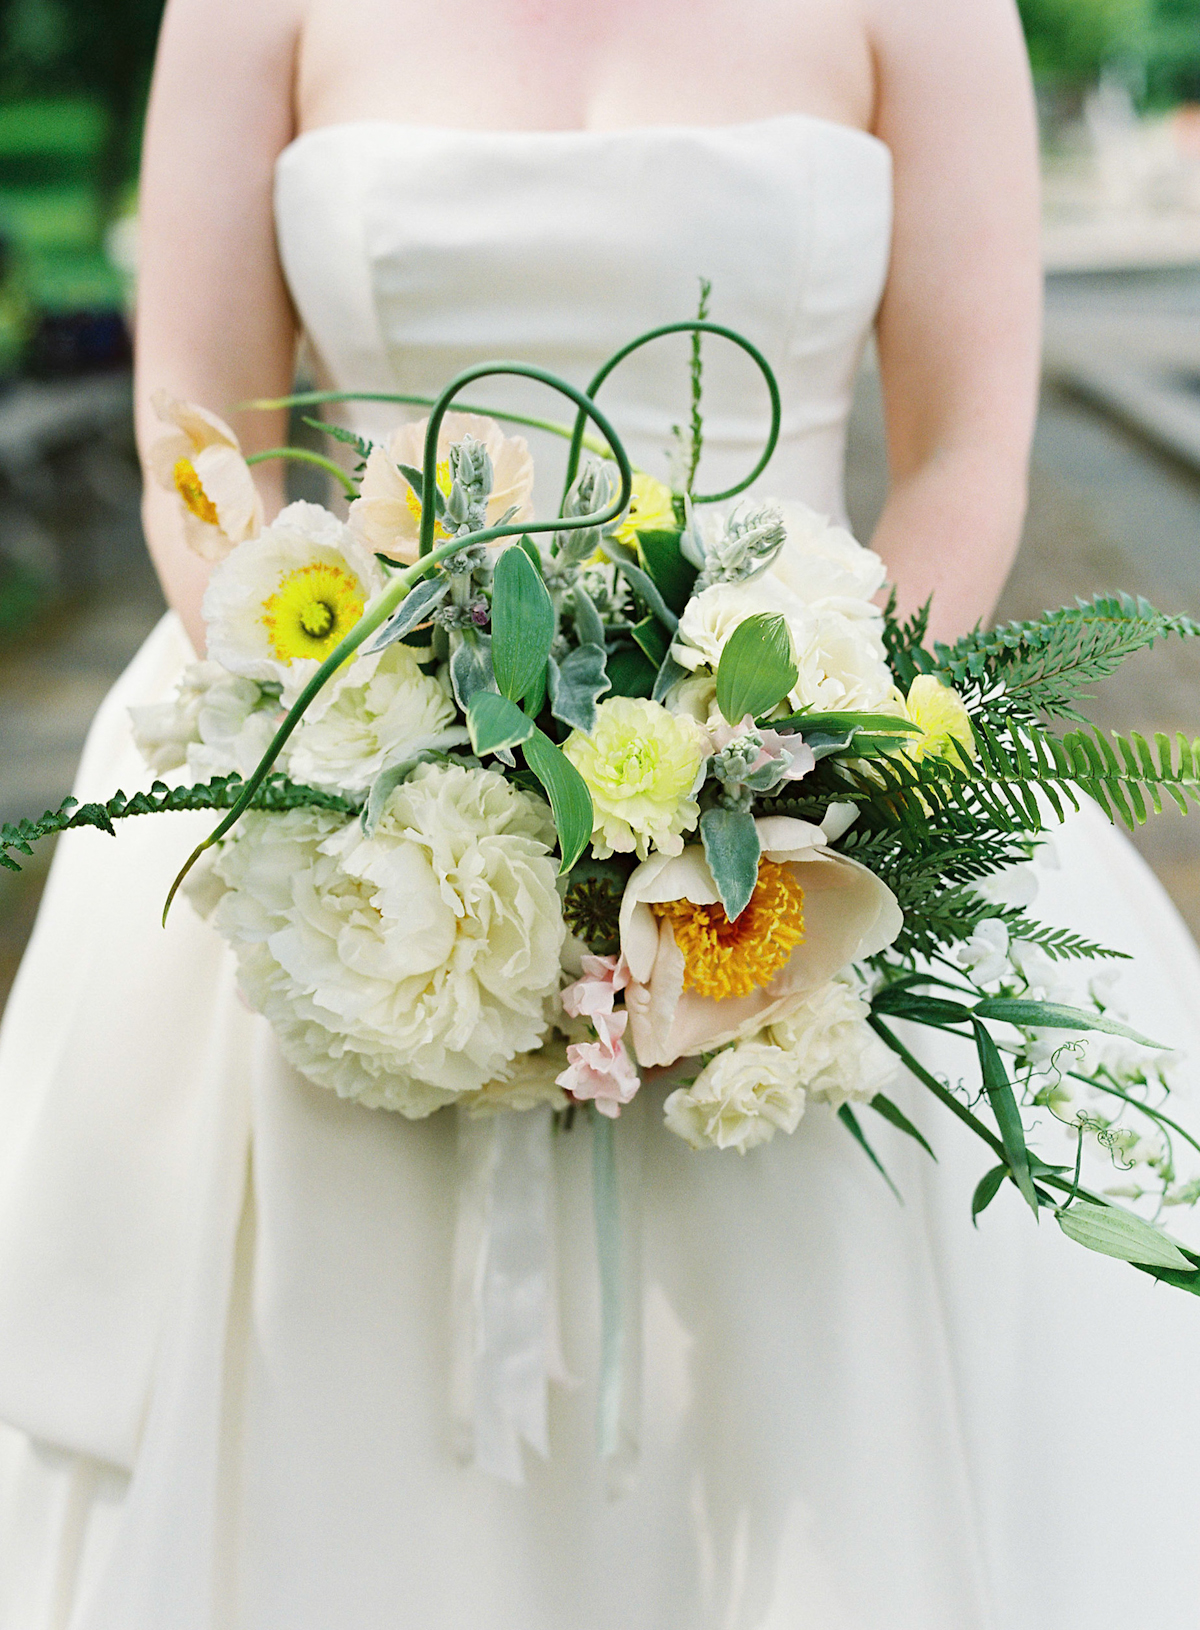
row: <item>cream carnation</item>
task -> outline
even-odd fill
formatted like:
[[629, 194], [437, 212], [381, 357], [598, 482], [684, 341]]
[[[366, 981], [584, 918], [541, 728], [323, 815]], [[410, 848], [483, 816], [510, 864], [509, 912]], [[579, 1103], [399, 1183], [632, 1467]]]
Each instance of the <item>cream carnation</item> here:
[[657, 703], [642, 698], [614, 697], [600, 703], [592, 734], [574, 731], [562, 748], [587, 785], [594, 807], [593, 854], [602, 860], [615, 852], [635, 852], [644, 860], [652, 846], [662, 854], [677, 855], [683, 849], [682, 833], [696, 827], [700, 808], [692, 795], [709, 744], [706, 735], [688, 716], [672, 714]]
[[378, 657], [364, 683], [353, 683], [357, 673], [352, 672], [331, 703], [315, 717], [305, 717], [294, 738], [290, 772], [293, 778], [309, 785], [364, 792], [389, 763], [397, 763], [418, 748], [434, 746], [441, 749], [467, 742], [468, 731], [458, 724], [454, 699], [437, 679], [423, 673], [412, 648], [394, 641]]
[[[299, 502], [287, 506], [259, 536], [242, 544], [214, 570], [203, 603], [210, 656], [233, 673], [252, 679], [277, 682], [282, 685], [284, 705], [290, 706], [316, 670], [361, 618], [369, 601], [383, 586], [381, 568], [345, 525], [321, 506]], [[377, 657], [357, 656], [353, 667], [360, 684]], [[334, 695], [327, 686], [321, 698], [326, 706]], [[349, 665], [339, 678], [344, 684]]]
[[493, 772], [456, 765], [424, 765], [393, 792], [371, 836], [356, 821], [313, 810], [247, 815], [213, 867], [227, 889], [215, 908], [215, 924], [236, 949], [241, 987], [250, 1003], [271, 1021], [285, 1056], [307, 1077], [349, 1099], [419, 1118], [460, 1096], [510, 1079], [517, 1056], [541, 1046], [560, 981], [560, 954], [565, 934], [550, 848], [555, 838], [547, 806]]
[[847, 1101], [866, 1103], [893, 1083], [900, 1067], [896, 1056], [867, 1024], [871, 1007], [856, 982], [838, 977], [806, 995], [803, 1001], [773, 1022], [765, 1035], [789, 1056], [797, 1078], [813, 1100], [825, 1102], [838, 1109]]
[[[369, 454], [360, 487], [360, 495], [350, 507], [349, 520], [355, 534], [367, 550], [410, 563], [417, 559], [421, 508], [414, 491], [398, 467], [403, 464], [418, 470], [423, 468], [424, 444], [429, 418], [397, 428], [385, 446], [376, 445]], [[445, 496], [450, 490], [449, 448], [469, 435], [484, 444], [493, 465], [493, 485], [487, 508], [488, 525], [496, 525], [507, 510], [516, 507], [516, 521], [532, 520], [533, 464], [525, 438], [506, 436], [492, 419], [477, 415], [449, 412], [443, 417], [438, 440], [438, 482]]]
[[263, 519], [262, 502], [234, 432], [224, 421], [204, 409], [158, 391], [152, 400], [159, 419], [173, 428], [158, 438], [148, 448], [147, 465], [160, 485], [180, 500], [185, 540], [193, 551], [207, 561], [221, 561], [236, 545], [259, 534]]
[[734, 1148], [742, 1153], [773, 1138], [777, 1130], [794, 1133], [805, 1109], [805, 1090], [799, 1083], [793, 1059], [783, 1049], [757, 1041], [743, 1041], [719, 1053], [707, 1064], [691, 1087], [672, 1092], [664, 1104], [665, 1125], [697, 1150]]
[[[130, 708], [134, 740], [149, 768], [161, 775], [186, 764], [195, 778], [204, 780], [228, 773], [249, 777], [266, 750], [277, 728], [279, 709], [277, 698], [254, 681], [232, 675], [217, 663], [208, 661], [190, 665], [183, 673], [173, 696], [166, 702]], [[287, 749], [278, 761], [279, 768], [287, 768]]]

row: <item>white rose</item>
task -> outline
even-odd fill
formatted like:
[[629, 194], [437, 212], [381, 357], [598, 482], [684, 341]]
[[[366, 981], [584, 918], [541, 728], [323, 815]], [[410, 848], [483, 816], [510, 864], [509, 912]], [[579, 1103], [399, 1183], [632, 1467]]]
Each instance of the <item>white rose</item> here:
[[274, 1025], [283, 1054], [305, 1075], [345, 1097], [419, 1118], [459, 1096], [510, 1078], [515, 1058], [540, 1046], [560, 981], [560, 955], [565, 933], [550, 846], [555, 838], [547, 807], [493, 772], [456, 765], [425, 765], [394, 791], [371, 837], [354, 821], [311, 809], [245, 817], [213, 868], [228, 888], [216, 907], [215, 922], [238, 954], [240, 983], [247, 998]]
[[787, 538], [769, 573], [785, 585], [798, 599], [812, 606], [822, 605], [852, 617], [879, 617], [879, 609], [870, 602], [886, 581], [886, 567], [879, 556], [861, 544], [846, 530], [800, 502], [780, 502], [777, 506], [783, 518]]
[[746, 1040], [717, 1054], [704, 1068], [691, 1088], [674, 1091], [664, 1103], [665, 1125], [697, 1150], [735, 1148], [742, 1153], [773, 1138], [777, 1130], [794, 1133], [805, 1109], [805, 1094], [791, 1057], [779, 1047]]
[[848, 617], [838, 610], [819, 608], [810, 610], [803, 625], [789, 618], [799, 675], [789, 700], [794, 709], [810, 708], [820, 711], [877, 711], [887, 707], [898, 693], [885, 654], [882, 636], [882, 619]]
[[814, 1100], [827, 1102], [836, 1109], [848, 1101], [865, 1103], [892, 1084], [899, 1071], [898, 1059], [866, 1022], [871, 1008], [856, 981], [837, 978], [817, 989], [771, 1024], [766, 1033], [774, 1044], [786, 1052], [800, 1082]]
[[793, 641], [807, 640], [811, 615], [806, 607], [768, 573], [750, 581], [730, 584], [718, 583], [704, 589], [690, 600], [680, 619], [670, 653], [680, 666], [693, 671], [702, 668], [716, 669], [725, 645], [739, 624], [754, 615], [765, 612], [783, 614], [793, 632]]
[[418, 747], [463, 745], [469, 738], [465, 728], [457, 724], [458, 713], [452, 697], [437, 679], [423, 673], [412, 648], [395, 641], [380, 654], [364, 683], [345, 682], [332, 702], [315, 717], [306, 716], [295, 735], [290, 768], [292, 778], [308, 785], [358, 792], [366, 791], [388, 763], [397, 763]]

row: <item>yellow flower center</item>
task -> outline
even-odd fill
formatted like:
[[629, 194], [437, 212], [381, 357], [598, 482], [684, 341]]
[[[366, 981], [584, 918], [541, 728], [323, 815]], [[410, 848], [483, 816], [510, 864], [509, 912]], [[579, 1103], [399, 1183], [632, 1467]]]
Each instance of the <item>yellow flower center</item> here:
[[187, 509], [200, 520], [208, 525], [219, 526], [218, 510], [205, 492], [193, 463], [184, 456], [176, 461], [173, 470], [173, 479], [176, 491]]
[[760, 862], [758, 880], [749, 904], [735, 922], [730, 922], [721, 904], [699, 905], [684, 899], [651, 906], [656, 916], [670, 921], [676, 943], [685, 960], [685, 990], [694, 989], [702, 996], [718, 999], [748, 996], [754, 989], [765, 987], [790, 958], [793, 950], [805, 937], [803, 909], [804, 890], [788, 866], [764, 859]]
[[263, 616], [276, 656], [286, 664], [297, 658], [324, 660], [361, 618], [364, 606], [362, 591], [356, 578], [346, 571], [333, 565], [314, 563], [296, 570], [282, 580], [276, 592], [264, 603]]
[[[451, 489], [451, 476], [449, 459], [438, 461], [435, 474], [436, 485], [444, 497], [448, 497]], [[412, 487], [408, 485], [405, 495], [406, 506], [419, 527], [422, 511], [421, 503]], [[433, 529], [436, 538], [445, 539], [450, 536], [438, 521]]]

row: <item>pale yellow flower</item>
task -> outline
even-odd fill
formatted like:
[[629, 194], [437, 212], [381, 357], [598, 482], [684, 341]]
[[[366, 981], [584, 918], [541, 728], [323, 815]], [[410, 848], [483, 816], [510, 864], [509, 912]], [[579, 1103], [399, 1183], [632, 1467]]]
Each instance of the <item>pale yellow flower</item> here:
[[631, 548], [637, 548], [637, 536], [638, 531], [676, 530], [678, 525], [675, 516], [672, 490], [667, 485], [641, 470], [633, 473], [631, 501], [622, 522], [613, 535], [617, 541]]
[[961, 756], [952, 743], [957, 743], [972, 762], [977, 757], [977, 750], [967, 709], [954, 689], [934, 675], [919, 675], [912, 682], [904, 706], [905, 717], [922, 729], [922, 735], [908, 739], [904, 750], [916, 761], [933, 756], [961, 765]]
[[562, 748], [587, 785], [594, 806], [593, 854], [602, 860], [615, 852], [635, 853], [644, 860], [652, 847], [667, 855], [679, 854], [683, 848], [682, 833], [695, 828], [700, 811], [692, 792], [709, 745], [706, 733], [688, 716], [671, 714], [661, 705], [643, 698], [613, 697], [599, 704], [596, 724], [590, 736], [575, 730]]
[[224, 558], [237, 544], [257, 536], [263, 526], [263, 505], [235, 434], [224, 421], [204, 409], [159, 391], [152, 398], [157, 417], [174, 429], [158, 438], [147, 451], [147, 465], [158, 483], [178, 499], [182, 513], [185, 541], [203, 559], [216, 562]]
[[[402, 463], [420, 471], [423, 463], [425, 437], [429, 418], [399, 427], [385, 445], [375, 445], [367, 460], [358, 497], [350, 507], [349, 522], [356, 535], [369, 550], [410, 564], [417, 558], [421, 508], [415, 492], [398, 468]], [[469, 435], [485, 445], [493, 466], [493, 486], [487, 509], [488, 525], [498, 524], [507, 510], [516, 507], [515, 522], [532, 520], [533, 461], [525, 438], [505, 435], [494, 420], [478, 415], [450, 412], [445, 415], [439, 432], [437, 481], [445, 497], [450, 489], [449, 448]]]

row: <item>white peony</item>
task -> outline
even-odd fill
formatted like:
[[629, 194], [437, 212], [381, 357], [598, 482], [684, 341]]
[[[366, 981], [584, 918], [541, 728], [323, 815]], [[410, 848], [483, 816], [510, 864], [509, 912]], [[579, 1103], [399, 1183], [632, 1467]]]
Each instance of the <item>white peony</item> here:
[[886, 580], [886, 568], [881, 558], [856, 540], [851, 533], [800, 502], [779, 502], [777, 506], [785, 524], [786, 540], [769, 573], [805, 604], [835, 610], [853, 618], [879, 618], [881, 612], [872, 602]]
[[[368, 603], [384, 586], [381, 567], [341, 521], [320, 506], [299, 501], [284, 508], [272, 524], [255, 538], [243, 542], [214, 570], [203, 603], [210, 656], [232, 673], [251, 679], [281, 684], [285, 706], [290, 706], [320, 665], [362, 617]], [[377, 658], [357, 654], [352, 665], [357, 682], [362, 683]], [[327, 706], [337, 689], [326, 686], [321, 701]], [[338, 680], [342, 684], [352, 669], [349, 664]]]
[[331, 703], [314, 716], [307, 715], [295, 734], [290, 764], [292, 778], [309, 785], [358, 792], [366, 791], [388, 763], [397, 763], [419, 747], [463, 745], [469, 738], [466, 729], [460, 725], [453, 697], [437, 679], [424, 673], [412, 648], [394, 641], [372, 662], [364, 662], [363, 667], [373, 668], [362, 683], [354, 683], [358, 670], [351, 672]]
[[835, 1110], [848, 1101], [865, 1103], [892, 1084], [899, 1071], [898, 1059], [867, 1023], [871, 1007], [856, 980], [837, 978], [807, 994], [804, 1000], [777, 1018], [765, 1033], [774, 1044], [786, 1051], [798, 1079], [812, 1099], [830, 1104]]
[[789, 619], [799, 674], [789, 700], [794, 709], [810, 708], [819, 711], [877, 711], [890, 708], [898, 693], [885, 655], [881, 618], [848, 616], [839, 610], [820, 607], [810, 609], [802, 624]]
[[[166, 702], [130, 708], [134, 740], [149, 768], [161, 775], [185, 764], [197, 781], [232, 773], [248, 778], [268, 747], [279, 722], [279, 705], [274, 693], [264, 691], [257, 682], [230, 674], [216, 662], [206, 661], [190, 665], [181, 676], [174, 696]], [[278, 762], [278, 768], [287, 768], [287, 749]]]
[[560, 981], [560, 955], [565, 933], [550, 847], [555, 837], [548, 807], [491, 771], [456, 765], [424, 765], [392, 793], [373, 835], [366, 836], [359, 822], [312, 810], [247, 815], [212, 868], [226, 888], [213, 918], [238, 955], [240, 983], [247, 1000], [273, 1024], [283, 1053], [305, 1076], [345, 1097], [419, 1118], [460, 1096], [511, 1078], [517, 1057], [541, 1046]]
[[793, 1058], [781, 1048], [758, 1041], [744, 1041], [717, 1054], [705, 1067], [691, 1087], [672, 1092], [664, 1104], [665, 1125], [697, 1150], [734, 1148], [742, 1153], [773, 1138], [777, 1130], [794, 1133], [805, 1109], [805, 1091], [799, 1080]]

